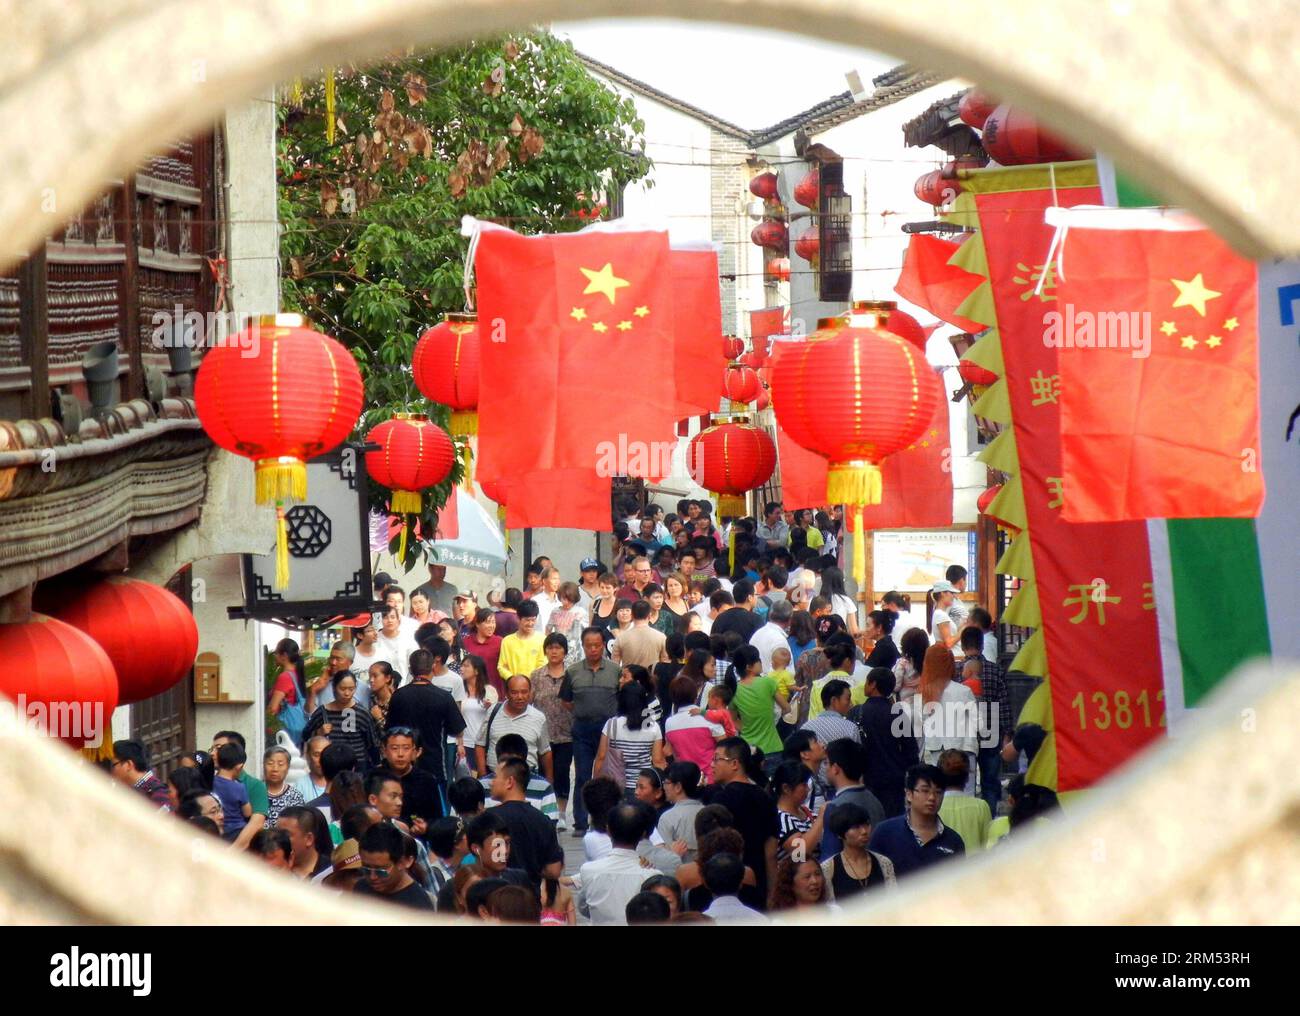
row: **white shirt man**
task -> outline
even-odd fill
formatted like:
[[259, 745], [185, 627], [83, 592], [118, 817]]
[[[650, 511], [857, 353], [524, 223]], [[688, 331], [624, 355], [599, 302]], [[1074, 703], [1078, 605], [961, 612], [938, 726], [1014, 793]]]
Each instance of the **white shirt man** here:
[[717, 896], [703, 914], [713, 920], [715, 924], [746, 925], [766, 925], [771, 923], [771, 919], [759, 911], [744, 905], [735, 895]]
[[577, 906], [579, 913], [590, 918], [592, 925], [626, 925], [626, 906], [629, 900], [640, 892], [640, 887], [646, 879], [663, 872], [642, 864], [637, 847], [646, 831], [643, 813], [633, 805], [620, 804], [611, 811], [607, 821], [612, 849], [601, 858], [583, 863], [573, 881], [578, 891]]
[[543, 591], [533, 596], [531, 601], [538, 605], [539, 612], [536, 630], [544, 633], [550, 616], [555, 610], [561, 609], [563, 605], [558, 595]]
[[767, 673], [773, 670], [772, 653], [777, 648], [789, 649], [788, 629], [793, 610], [792, 605], [785, 601], [779, 601], [770, 608], [767, 622], [753, 634], [749, 644], [759, 650], [763, 673]]

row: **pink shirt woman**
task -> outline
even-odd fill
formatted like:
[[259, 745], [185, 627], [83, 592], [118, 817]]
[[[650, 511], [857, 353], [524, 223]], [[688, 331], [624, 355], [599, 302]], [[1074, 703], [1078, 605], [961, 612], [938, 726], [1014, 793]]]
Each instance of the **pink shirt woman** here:
[[504, 698], [505, 688], [497, 669], [502, 639], [496, 632], [496, 615], [490, 608], [482, 608], [476, 613], [471, 633], [463, 641], [465, 652], [482, 657], [486, 666], [489, 685], [497, 691], [499, 697]]
[[707, 720], [698, 707], [699, 686], [690, 677], [679, 675], [669, 685], [669, 696], [675, 711], [665, 724], [665, 738], [672, 750], [673, 760], [693, 762], [699, 767], [707, 782], [712, 780], [712, 759], [716, 742], [726, 736], [724, 728]]

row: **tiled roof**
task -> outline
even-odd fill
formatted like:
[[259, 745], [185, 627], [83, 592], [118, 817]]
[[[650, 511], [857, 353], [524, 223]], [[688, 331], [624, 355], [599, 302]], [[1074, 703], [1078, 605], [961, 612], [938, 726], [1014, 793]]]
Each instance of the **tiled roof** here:
[[855, 102], [850, 92], [846, 91], [816, 104], [767, 128], [748, 130], [674, 97], [646, 83], [633, 78], [610, 66], [580, 53], [579, 58], [590, 70], [623, 86], [697, 119], [722, 133], [744, 141], [753, 149], [768, 144], [799, 130], [809, 134], [816, 134], [892, 103], [945, 80], [946, 75], [914, 70], [906, 65], [895, 67], [873, 79], [874, 93], [870, 98]]
[[677, 110], [695, 118], [721, 132], [746, 141], [750, 132], [700, 108], [680, 100], [591, 57], [578, 52], [577, 56], [588, 69], [633, 91], [654, 99], [664, 105]]
[[968, 90], [964, 90], [944, 99], [938, 100], [916, 117], [903, 125], [904, 143], [908, 146], [917, 147], [936, 146], [953, 156], [983, 155], [982, 145], [974, 130], [965, 124], [957, 122], [959, 103]]

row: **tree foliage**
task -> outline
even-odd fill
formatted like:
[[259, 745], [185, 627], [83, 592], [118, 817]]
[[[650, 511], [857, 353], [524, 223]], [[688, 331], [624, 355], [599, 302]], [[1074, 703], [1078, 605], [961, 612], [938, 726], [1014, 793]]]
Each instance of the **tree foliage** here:
[[[595, 216], [597, 195], [644, 177], [650, 165], [644, 154], [644, 129], [633, 104], [588, 74], [570, 44], [543, 31], [479, 41], [435, 53], [405, 53], [373, 67], [333, 69], [333, 131], [328, 131], [326, 81], [285, 91], [279, 107], [278, 168], [283, 306], [301, 312], [352, 350], [365, 380], [366, 404], [360, 427], [362, 432], [399, 411], [422, 412], [446, 426], [448, 409], [425, 401], [414, 385], [410, 364], [417, 337], [448, 312], [464, 309], [463, 266], [468, 241], [459, 234], [462, 215], [498, 221], [524, 233], [571, 231]], [[459, 462], [452, 476], [427, 494], [422, 522], [426, 533], [461, 472]], [[372, 488], [372, 504], [382, 509], [388, 492]], [[412, 540], [406, 564], [411, 567], [423, 550]]]

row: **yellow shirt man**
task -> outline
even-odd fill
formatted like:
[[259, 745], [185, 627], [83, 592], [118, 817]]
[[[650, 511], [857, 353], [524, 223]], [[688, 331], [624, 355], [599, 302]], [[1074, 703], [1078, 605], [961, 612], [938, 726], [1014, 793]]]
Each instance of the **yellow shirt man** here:
[[516, 675], [528, 677], [537, 669], [547, 663], [543, 647], [545, 635], [535, 631], [526, 636], [520, 631], [507, 636], [502, 640], [498, 662], [498, 673], [503, 682]]

